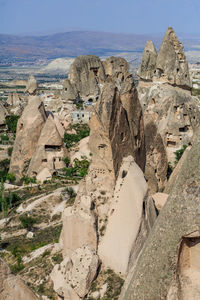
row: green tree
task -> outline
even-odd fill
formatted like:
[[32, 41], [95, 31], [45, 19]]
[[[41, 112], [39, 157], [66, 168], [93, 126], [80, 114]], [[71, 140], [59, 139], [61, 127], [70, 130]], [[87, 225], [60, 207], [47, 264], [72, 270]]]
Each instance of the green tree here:
[[184, 152], [187, 147], [186, 145], [182, 145], [184, 146], [180, 149], [174, 152], [176, 158], [175, 159], [175, 163], [176, 165], [182, 156]]
[[19, 118], [19, 116], [13, 115], [9, 115], [11, 116], [7, 116], [6, 119], [6, 124], [8, 128], [9, 131], [13, 133], [16, 133], [17, 125]]

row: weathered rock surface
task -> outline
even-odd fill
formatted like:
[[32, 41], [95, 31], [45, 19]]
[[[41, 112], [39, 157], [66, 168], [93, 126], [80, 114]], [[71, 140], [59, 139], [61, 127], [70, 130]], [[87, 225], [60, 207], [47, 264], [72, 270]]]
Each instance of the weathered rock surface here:
[[31, 158], [35, 152], [37, 145], [41, 132], [46, 120], [46, 114], [43, 103], [41, 101], [37, 96], [30, 96], [29, 101], [28, 99], [28, 104], [25, 108], [21, 117], [18, 122], [17, 127], [16, 137], [13, 149], [10, 166], [10, 172], [15, 174], [17, 179], [19, 179], [27, 172]]
[[3, 105], [3, 104], [0, 103], [0, 125], [5, 125], [6, 123], [6, 117], [8, 114], [8, 113], [6, 109]]
[[154, 120], [151, 115], [145, 114], [144, 124], [145, 128], [145, 140], [146, 156], [145, 175], [145, 179], [147, 180], [151, 193], [155, 193], [155, 192], [163, 190], [167, 180], [166, 176], [167, 172], [168, 164], [166, 149], [161, 136], [159, 132]]
[[93, 249], [87, 246], [83, 246], [82, 248], [77, 248], [70, 258], [66, 257], [60, 265], [56, 265], [53, 270], [51, 274], [51, 278], [54, 284], [54, 289], [59, 295], [65, 299], [74, 300], [82, 298], [89, 292], [89, 289], [94, 278], [99, 264], [98, 257]]
[[[42, 170], [47, 168], [51, 174], [57, 170], [62, 169], [65, 165], [62, 159], [64, 157], [66, 157], [67, 152], [62, 139], [56, 125], [54, 119], [50, 113], [43, 127], [38, 141], [36, 149], [31, 159], [30, 164], [28, 168], [27, 174], [32, 177], [33, 176], [37, 176]], [[47, 178], [43, 179], [46, 180]]]
[[167, 156], [169, 162], [174, 163], [175, 157], [174, 152], [182, 147], [191, 143], [193, 134], [198, 125], [200, 121], [200, 108], [198, 103], [195, 98], [184, 92], [184, 90], [178, 89], [172, 87], [161, 85], [154, 85], [147, 90], [145, 96], [141, 97], [141, 101], [144, 106], [144, 119], [149, 121], [145, 121], [145, 128], [149, 122], [153, 122], [157, 128], [158, 132], [162, 138], [162, 140], [166, 150]]
[[156, 193], [152, 195], [152, 197], [155, 203], [155, 205], [158, 211], [160, 212], [163, 207], [165, 204], [169, 195], [165, 193]]
[[[110, 268], [118, 273], [125, 274], [130, 266], [130, 260], [137, 247], [132, 247], [137, 239], [141, 239], [140, 234], [141, 225], [145, 212], [146, 208], [144, 204], [148, 194], [148, 187], [142, 171], [134, 161], [133, 156], [129, 156], [124, 158], [120, 169], [114, 192], [114, 197], [110, 206], [110, 210], [108, 216], [108, 221], [104, 235], [101, 240], [98, 249], [98, 253], [105, 266]], [[153, 202], [149, 203], [153, 200], [149, 199], [148, 204], [153, 207], [148, 213], [148, 219], [151, 225], [153, 224], [156, 218]], [[131, 264], [135, 263], [132, 259]]]
[[157, 56], [157, 52], [155, 47], [152, 41], [148, 40], [145, 46], [144, 51], [142, 57], [142, 61], [137, 73], [140, 79], [147, 81], [151, 81], [155, 75], [156, 64]]
[[165, 188], [164, 192], [169, 194], [170, 193], [172, 189], [177, 176], [178, 176], [179, 173], [182, 166], [182, 165], [187, 158], [187, 156], [191, 148], [191, 146], [188, 146], [185, 150], [183, 154], [175, 167], [165, 187]]
[[12, 299], [21, 300], [38, 300], [38, 299], [33, 293], [25, 284], [19, 276], [16, 276], [12, 274], [9, 268], [4, 261], [0, 258], [0, 299], [5, 300], [14, 300]]
[[[77, 249], [81, 248], [86, 255], [87, 246], [100, 256], [102, 263], [105, 267], [111, 267], [116, 272], [126, 274], [130, 261], [134, 264], [146, 237], [156, 217], [154, 205], [152, 199], [148, 194], [148, 190], [140, 166], [143, 170], [145, 163], [144, 130], [143, 126], [142, 109], [137, 97], [137, 93], [132, 78], [126, 77], [120, 84], [120, 92], [116, 86], [116, 81], [109, 76], [102, 89], [101, 95], [96, 105], [95, 112], [90, 121], [90, 130], [89, 147], [93, 157], [89, 169], [88, 174], [85, 179], [79, 186], [78, 193], [73, 206], [66, 209], [63, 214], [63, 227], [60, 242], [62, 244], [64, 257], [74, 257], [78, 261], [78, 256]], [[116, 248], [116, 255], [113, 255], [113, 251], [109, 249], [110, 241], [110, 237], [113, 233], [114, 227], [116, 231], [111, 239]], [[73, 290], [77, 292], [81, 298], [84, 293], [77, 290], [73, 283]], [[121, 251], [121, 262], [117, 257]], [[92, 283], [89, 280], [87, 291]], [[129, 245], [125, 250], [124, 244]], [[133, 216], [135, 212], [135, 219]]]
[[12, 106], [19, 106], [20, 104], [20, 99], [17, 93], [16, 92], [14, 93], [10, 93], [8, 94], [7, 103]]
[[188, 64], [184, 52], [183, 44], [179, 42], [177, 37], [173, 29], [174, 28], [169, 27], [165, 35], [158, 53], [156, 64], [156, 76], [159, 80], [168, 82], [173, 85], [179, 86], [186, 89], [191, 89], [191, 82], [190, 80]]
[[103, 64], [105, 71], [105, 73], [107, 77], [109, 76], [113, 78], [118, 89], [119, 91], [122, 83], [126, 80], [128, 76], [132, 77], [132, 76], [129, 71], [129, 65], [127, 61], [123, 58], [119, 57], [112, 57], [114, 56], [107, 58], [104, 62], [103, 60]]
[[200, 213], [199, 204], [200, 196], [200, 133], [198, 129], [192, 147], [181, 167], [175, 181], [167, 202], [163, 208], [145, 244], [136, 266], [129, 285], [122, 295], [121, 299], [128, 300], [132, 300], [143, 299], [147, 300], [158, 299], [178, 300], [183, 299], [199, 299], [200, 295], [200, 286], [198, 278], [200, 273], [199, 260], [199, 248], [200, 242], [199, 238], [200, 232], [200, 221], [199, 217]]
[[26, 92], [30, 95], [36, 95], [38, 87], [37, 81], [36, 80], [34, 76], [32, 74], [29, 78], [28, 83], [27, 81], [27, 85], [25, 91]]
[[200, 121], [200, 111], [198, 102], [191, 96], [189, 91], [191, 87], [188, 66], [182, 45], [178, 40], [172, 28], [168, 28], [156, 59], [156, 51], [152, 43], [148, 42], [144, 51], [142, 63], [138, 72], [139, 79], [138, 92], [139, 98], [143, 108], [144, 114], [146, 157], [145, 175], [152, 193], [159, 191], [163, 191], [166, 183], [168, 162], [173, 166], [175, 161], [175, 156], [174, 152], [181, 149], [185, 145], [189, 145], [192, 139], [193, 133]]
[[[69, 78], [71, 85], [75, 87], [75, 93], [79, 93], [78, 94], [81, 99], [86, 100], [91, 97], [92, 97], [95, 101], [98, 96], [100, 92], [99, 83], [100, 83], [105, 80], [105, 75], [103, 65], [101, 61], [97, 56], [92, 55], [89, 55], [85, 56], [80, 56], [76, 58], [70, 67], [69, 74]], [[70, 94], [72, 93], [72, 89], [71, 88]]]
[[78, 97], [78, 91], [76, 87], [76, 83], [72, 84], [69, 79], [66, 79], [63, 84], [63, 88], [62, 97], [64, 99], [66, 99], [70, 101], [75, 101]]
[[[63, 249], [63, 256], [71, 256], [76, 249], [84, 246], [88, 245], [95, 250], [97, 249], [97, 242], [96, 221], [96, 217], [92, 208], [91, 197], [87, 196], [86, 191], [83, 185], [83, 190], [79, 188], [79, 199], [76, 199], [76, 204], [72, 207], [66, 208], [63, 214], [63, 227], [61, 237], [62, 241], [61, 241]], [[81, 196], [81, 192], [84, 192], [83, 194]]]

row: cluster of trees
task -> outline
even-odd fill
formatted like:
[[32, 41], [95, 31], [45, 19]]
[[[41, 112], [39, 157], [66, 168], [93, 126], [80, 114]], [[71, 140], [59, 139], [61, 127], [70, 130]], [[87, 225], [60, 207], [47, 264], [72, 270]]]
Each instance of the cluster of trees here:
[[71, 129], [74, 129], [76, 132], [76, 134], [65, 134], [64, 137], [64, 141], [67, 148], [70, 148], [76, 144], [82, 139], [88, 136], [89, 136], [90, 132], [89, 126], [86, 124], [79, 124], [81, 123], [77, 124], [71, 125]]

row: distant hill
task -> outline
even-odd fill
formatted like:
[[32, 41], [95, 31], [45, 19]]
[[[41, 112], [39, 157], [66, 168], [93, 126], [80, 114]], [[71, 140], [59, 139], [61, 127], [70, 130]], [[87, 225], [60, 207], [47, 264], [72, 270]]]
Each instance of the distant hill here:
[[[100, 32], [78, 31], [71, 31], [73, 32], [60, 33], [43, 36], [19, 36], [0, 34], [0, 55], [1, 63], [18, 62], [35, 62], [41, 59], [54, 59], [60, 57], [75, 57], [82, 54], [94, 54], [99, 56], [108, 55], [111, 53], [134, 51], [138, 52], [142, 52], [147, 39], [153, 38], [151, 36], [145, 35], [121, 34]], [[160, 45], [161, 39], [158, 37], [154, 37], [154, 41], [156, 45]]]
[[[94, 54], [100, 56], [111, 55], [114, 53], [129, 52], [142, 52], [146, 42], [148, 39], [152, 39], [158, 49], [161, 42], [162, 36], [149, 35], [125, 34], [85, 31], [72, 31], [70, 32], [60, 33], [42, 36], [19, 36], [0, 34], [0, 65], [17, 64], [15, 65], [37, 63], [43, 60], [50, 60], [63, 57], [75, 57], [82, 54]], [[182, 39], [184, 45], [187, 50], [199, 50], [200, 40], [198, 37], [188, 39], [184, 37]]]

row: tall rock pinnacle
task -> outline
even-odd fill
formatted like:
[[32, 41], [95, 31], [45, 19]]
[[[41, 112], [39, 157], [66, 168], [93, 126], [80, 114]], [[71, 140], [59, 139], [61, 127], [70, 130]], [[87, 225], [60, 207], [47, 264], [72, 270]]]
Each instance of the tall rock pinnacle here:
[[148, 40], [146, 43], [144, 51], [142, 57], [142, 62], [138, 71], [138, 75], [141, 79], [149, 81], [150, 79], [151, 81], [156, 67], [157, 53], [156, 49], [152, 41]]
[[190, 80], [188, 64], [184, 53], [184, 49], [182, 43], [178, 41], [178, 39], [173, 29], [174, 28], [169, 27], [165, 34], [160, 48], [158, 54], [156, 65], [156, 76], [165, 80], [169, 82], [170, 84], [182, 87], [186, 89], [191, 89], [191, 82]]

